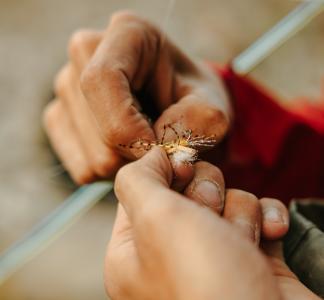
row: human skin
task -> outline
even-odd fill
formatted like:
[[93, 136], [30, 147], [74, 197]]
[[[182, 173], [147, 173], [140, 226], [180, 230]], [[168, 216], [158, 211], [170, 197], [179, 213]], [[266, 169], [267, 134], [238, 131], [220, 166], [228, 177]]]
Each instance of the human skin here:
[[[215, 167], [205, 162], [201, 162], [195, 165], [194, 177], [183, 194], [178, 193], [170, 188], [172, 177], [172, 168], [166, 155], [161, 149], [156, 147], [141, 159], [122, 168], [117, 175], [115, 189], [120, 203], [111, 240], [108, 247], [105, 265], [105, 283], [107, 292], [113, 300], [179, 299], [192, 300], [200, 299], [255, 300], [279, 299], [288, 300], [320, 299], [300, 283], [295, 275], [291, 272], [283, 261], [281, 245], [277, 240], [285, 234], [288, 228], [288, 212], [280, 201], [266, 198], [259, 200], [252, 194], [237, 190], [225, 190], [221, 172]], [[220, 209], [219, 202], [215, 204], [207, 194], [202, 198], [191, 187], [206, 178], [206, 174], [217, 186], [224, 209]], [[262, 236], [262, 251], [257, 247]]]
[[[170, 189], [172, 169], [166, 156], [159, 150], [154, 150], [156, 154], [149, 154], [141, 160], [122, 169], [117, 178], [116, 189], [120, 203], [113, 236], [108, 249], [105, 269], [107, 291], [115, 299], [317, 299], [306, 288], [301, 285], [280, 259], [277, 244], [268, 243], [266, 249], [271, 255], [267, 258], [255, 247], [261, 236], [268, 240], [280, 238], [287, 230], [287, 213], [280, 202], [272, 199], [257, 200], [253, 195], [240, 191], [231, 190], [225, 195], [225, 186], [220, 172], [206, 162], [200, 162], [193, 166], [185, 165], [173, 166], [177, 179], [172, 188], [185, 191], [183, 196]], [[106, 31], [82, 30], [73, 35], [69, 45], [69, 61], [57, 76], [55, 87], [56, 97], [44, 112], [45, 127], [53, 146], [74, 180], [80, 184], [112, 176], [127, 160], [137, 158], [140, 154], [118, 148], [118, 144], [127, 144], [139, 138], [151, 141], [162, 138], [164, 124], [177, 124], [178, 131], [189, 129], [200, 135], [213, 135], [220, 141], [227, 132], [230, 124], [231, 110], [228, 98], [219, 78], [199, 62], [191, 59], [180, 50], [152, 24], [132, 14], [126, 12], [114, 14]], [[148, 122], [144, 112], [154, 119], [152, 123]], [[173, 139], [174, 135], [168, 131], [167, 140]], [[225, 219], [218, 217], [221, 212]]]
[[[119, 144], [128, 145], [139, 138], [151, 141], [160, 139], [164, 131], [163, 127], [167, 124], [175, 124], [180, 135], [186, 129], [192, 129], [195, 134], [208, 136], [213, 135], [219, 142], [227, 132], [230, 125], [231, 109], [227, 94], [219, 78], [207, 67], [199, 61], [190, 59], [184, 52], [179, 49], [157, 28], [148, 21], [128, 12], [120, 12], [113, 15], [105, 31], [81, 30], [72, 36], [68, 48], [69, 60], [56, 77], [55, 84], [56, 97], [48, 106], [44, 113], [44, 120], [46, 131], [55, 150], [75, 182], [79, 184], [88, 183], [97, 179], [111, 177], [127, 161], [141, 156], [143, 152], [120, 148]], [[194, 174], [191, 165], [174, 165], [177, 189], [181, 190], [185, 181]], [[168, 129], [165, 140], [172, 140], [176, 136]], [[147, 117], [152, 119], [151, 123]]]

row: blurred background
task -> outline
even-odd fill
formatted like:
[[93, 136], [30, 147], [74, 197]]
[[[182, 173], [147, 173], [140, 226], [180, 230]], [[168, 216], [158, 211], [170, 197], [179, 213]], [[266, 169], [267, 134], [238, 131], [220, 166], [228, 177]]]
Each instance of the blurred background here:
[[[73, 184], [61, 174], [63, 169], [53, 157], [42, 129], [41, 112], [52, 95], [52, 82], [55, 74], [66, 61], [66, 48], [70, 35], [79, 28], [104, 28], [112, 13], [121, 9], [133, 10], [162, 26], [177, 43], [190, 54], [221, 63], [227, 63], [300, 3], [290, 0], [176, 0], [171, 12], [170, 20], [165, 24], [169, 1], [142, 0], [0, 0], [0, 190], [0, 252], [21, 237], [39, 221], [62, 202], [74, 189]], [[116, 203], [112, 194], [96, 206], [41, 254], [23, 268], [0, 287], [0, 300], [31, 299], [35, 300], [74, 299], [106, 299], [102, 279], [103, 259], [114, 219]], [[256, 79], [274, 92], [285, 105], [293, 105], [293, 98], [307, 96], [315, 101], [321, 94], [321, 81], [324, 77], [324, 18], [322, 14], [296, 36], [255, 69], [250, 76]]]

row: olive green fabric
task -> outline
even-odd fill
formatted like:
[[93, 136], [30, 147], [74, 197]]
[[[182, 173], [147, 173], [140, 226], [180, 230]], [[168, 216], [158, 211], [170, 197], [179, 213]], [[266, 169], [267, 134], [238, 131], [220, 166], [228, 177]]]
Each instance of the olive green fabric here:
[[324, 298], [324, 218], [324, 201], [312, 199], [304, 200], [293, 201], [290, 206], [290, 229], [284, 241], [284, 252], [286, 261], [291, 269], [308, 288], [321, 297]]

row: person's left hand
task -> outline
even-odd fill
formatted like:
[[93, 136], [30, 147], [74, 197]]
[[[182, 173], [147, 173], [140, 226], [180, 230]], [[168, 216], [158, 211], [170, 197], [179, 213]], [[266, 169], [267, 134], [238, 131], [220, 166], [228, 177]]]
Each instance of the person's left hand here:
[[[266, 248], [270, 255], [268, 261], [255, 244], [259, 244], [260, 236], [265, 240], [275, 240], [281, 238], [288, 230], [288, 213], [283, 204], [275, 199], [257, 199], [254, 195], [238, 190], [225, 190], [222, 174], [216, 167], [204, 162], [198, 162], [195, 166], [195, 175], [182, 195], [169, 189], [172, 177], [172, 172], [168, 159], [161, 149], [154, 149], [141, 159], [121, 169], [116, 178], [116, 193], [120, 202], [115, 225], [107, 253], [105, 267], [105, 283], [108, 294], [114, 299], [263, 299], [297, 299], [296, 294], [301, 299], [318, 299], [302, 285], [279, 257], [277, 243], [269, 243]], [[221, 212], [225, 218], [220, 217]]]
[[[128, 12], [117, 12], [112, 16], [106, 29], [102, 31], [80, 30], [72, 36], [69, 45], [69, 60], [59, 73], [55, 81], [55, 91], [56, 97], [48, 106], [44, 113], [44, 124], [52, 146], [67, 170], [76, 183], [83, 184], [102, 178], [111, 178], [128, 159], [134, 160], [145, 152], [141, 147], [131, 147], [132, 143], [140, 139], [149, 142], [161, 141], [163, 136], [165, 141], [171, 141], [191, 129], [194, 135], [211, 136], [218, 144], [229, 129], [232, 116], [231, 103], [221, 79], [206, 65], [199, 60], [192, 59], [179, 48], [156, 26], [147, 20]], [[192, 175], [190, 167], [180, 169], [173, 165], [179, 183]], [[164, 130], [169, 123], [176, 126], [177, 135], [173, 130]]]

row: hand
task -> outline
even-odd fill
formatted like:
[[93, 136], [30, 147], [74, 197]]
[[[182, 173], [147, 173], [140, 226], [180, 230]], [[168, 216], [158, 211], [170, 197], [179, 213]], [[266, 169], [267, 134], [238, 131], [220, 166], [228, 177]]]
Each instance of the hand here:
[[[186, 129], [191, 129], [195, 134], [214, 135], [220, 141], [228, 129], [230, 120], [230, 105], [225, 91], [219, 79], [205, 66], [199, 62], [190, 59], [170, 41], [154, 26], [147, 21], [133, 14], [123, 12], [114, 14], [106, 31], [98, 31], [82, 30], [73, 35], [69, 47], [69, 61], [57, 76], [55, 86], [56, 98], [49, 105], [44, 113], [45, 127], [52, 144], [66, 168], [77, 183], [82, 184], [92, 181], [99, 177], [108, 177], [114, 174], [126, 159], [133, 159], [144, 154], [140, 152], [122, 149], [119, 144], [128, 145], [139, 138], [151, 141], [162, 138], [165, 124], [174, 123], [180, 134]], [[174, 166], [178, 178], [192, 176], [192, 171]], [[175, 139], [173, 131], [168, 129], [165, 140]], [[154, 121], [153, 125], [148, 121], [146, 114]]]
[[[107, 291], [111, 298], [117, 300], [130, 299], [196, 299], [246, 299], [250, 300], [257, 299], [319, 299], [298, 281], [279, 257], [277, 242], [269, 242], [283, 236], [288, 228], [288, 213], [282, 203], [273, 199], [257, 199], [251, 194], [237, 190], [228, 190], [226, 195], [222, 175], [216, 167], [202, 161], [195, 165], [195, 175], [182, 196], [169, 188], [172, 177], [172, 171], [166, 155], [161, 149], [155, 148], [141, 159], [122, 168], [117, 175], [115, 189], [120, 203], [112, 236], [107, 253], [105, 267], [105, 282]], [[264, 256], [256, 246], [260, 238], [260, 232], [264, 240], [268, 240], [266, 248], [269, 253], [269, 257]], [[224, 218], [218, 216], [222, 210]]]

